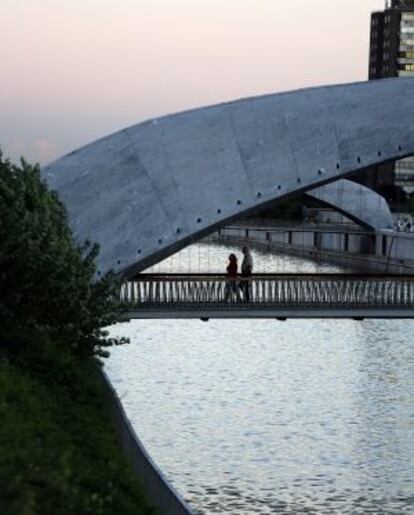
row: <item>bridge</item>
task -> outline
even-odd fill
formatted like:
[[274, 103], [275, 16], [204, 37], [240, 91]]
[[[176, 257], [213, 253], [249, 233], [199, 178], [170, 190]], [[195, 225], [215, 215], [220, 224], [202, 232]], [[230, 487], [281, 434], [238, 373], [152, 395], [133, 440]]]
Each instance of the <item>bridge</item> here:
[[[128, 280], [169, 256], [238, 219], [277, 202], [305, 192], [349, 215], [367, 227], [375, 229], [389, 227], [390, 214], [383, 200], [372, 192], [364, 191], [366, 212], [356, 213], [352, 198], [361, 188], [349, 183], [340, 197], [335, 198], [329, 185], [354, 174], [363, 174], [371, 166], [414, 155], [414, 78], [399, 78], [335, 86], [314, 88], [241, 100], [158, 118], [125, 129], [68, 154], [46, 168], [44, 174], [51, 187], [56, 190], [67, 207], [71, 226], [77, 241], [92, 240], [100, 243], [97, 278], [112, 269]], [[292, 311], [298, 307], [289, 299], [259, 300], [260, 284], [279, 284], [282, 279], [275, 276], [267, 281], [263, 278], [252, 279], [251, 289], [255, 300], [248, 309], [241, 303], [226, 308], [220, 296], [212, 297], [203, 308], [241, 315], [255, 306], [255, 313], [265, 313], [264, 304], [274, 303], [274, 308]], [[390, 308], [389, 297], [378, 300], [378, 294], [366, 298], [375, 304], [378, 313], [389, 316], [399, 310], [400, 315], [408, 316], [412, 307], [404, 301]], [[359, 309], [354, 301], [335, 306], [357, 317], [368, 311], [368, 300]], [[392, 278], [366, 278], [371, 288], [392, 284]], [[394, 278], [395, 291], [406, 290], [411, 281]], [[208, 281], [219, 290], [225, 288], [225, 279], [218, 277]], [[316, 304], [323, 298], [315, 297], [313, 304], [314, 313], [323, 314]], [[325, 278], [301, 279], [309, 286]], [[184, 312], [176, 303], [176, 311], [167, 311], [172, 317]], [[165, 278], [165, 284], [183, 285], [177, 277], [171, 281]], [[212, 292], [201, 277], [197, 284]], [[333, 308], [329, 313], [334, 317], [334, 299], [328, 295]], [[153, 277], [154, 288], [160, 287], [159, 279]], [[140, 306], [149, 313], [149, 302]], [[314, 316], [309, 308], [302, 316]], [[310, 303], [302, 297], [308, 309]]]
[[[275, 318], [283, 320], [287, 318], [414, 318], [414, 277], [378, 275], [328, 274], [260, 274], [250, 278], [227, 279], [225, 275], [205, 274], [144, 275], [123, 285], [120, 297], [128, 306], [128, 318], [235, 318]], [[248, 289], [248, 301], [245, 295]]]

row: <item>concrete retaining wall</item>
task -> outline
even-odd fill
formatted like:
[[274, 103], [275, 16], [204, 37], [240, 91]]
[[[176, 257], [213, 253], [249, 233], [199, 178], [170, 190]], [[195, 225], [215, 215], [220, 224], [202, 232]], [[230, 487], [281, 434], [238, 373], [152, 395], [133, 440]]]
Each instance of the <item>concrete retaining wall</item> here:
[[145, 493], [153, 504], [159, 511], [160, 515], [192, 515], [193, 513], [191, 509], [169, 483], [161, 471], [151, 458], [135, 433], [133, 428], [125, 413], [120, 400], [109, 379], [104, 370], [101, 371], [103, 381], [107, 391], [109, 404], [117, 433], [123, 450], [132, 464], [134, 470], [143, 487]]
[[414, 233], [407, 233], [383, 230], [378, 232], [377, 236], [375, 253], [378, 255], [386, 255], [395, 260], [405, 261], [414, 259]]
[[337, 231], [318, 228], [310, 229], [289, 227], [285, 228], [230, 227], [221, 230], [212, 237], [213, 240], [228, 241], [242, 245], [247, 242], [262, 249], [281, 252], [291, 255], [306, 257], [318, 261], [332, 263], [362, 271], [383, 273], [414, 274], [414, 234], [408, 234], [385, 230], [375, 233], [351, 231]]

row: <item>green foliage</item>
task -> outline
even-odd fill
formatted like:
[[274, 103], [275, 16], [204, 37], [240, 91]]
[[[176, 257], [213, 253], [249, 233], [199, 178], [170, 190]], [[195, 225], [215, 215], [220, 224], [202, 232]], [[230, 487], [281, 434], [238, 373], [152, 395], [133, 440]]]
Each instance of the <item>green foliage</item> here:
[[125, 515], [149, 515], [154, 513], [143, 497], [141, 489], [130, 467], [121, 454], [112, 426], [106, 402], [106, 396], [94, 359], [77, 356], [62, 349], [41, 337], [24, 334], [19, 337], [10, 337], [8, 343], [0, 348], [10, 347], [14, 351], [0, 357], [0, 514], [5, 515], [87, 515], [111, 515], [117, 513]]
[[122, 309], [119, 303], [112, 300], [117, 297], [119, 284], [115, 276], [110, 273], [95, 283], [93, 279], [96, 270], [94, 261], [98, 253], [98, 245], [86, 242], [80, 247], [76, 246], [69, 228], [65, 209], [55, 192], [51, 192], [41, 178], [39, 166], [32, 166], [23, 160], [20, 166], [14, 165], [0, 156], [0, 334], [6, 335], [11, 328], [30, 328], [48, 335], [61, 345], [71, 348], [74, 353], [108, 355], [102, 347], [126, 341], [108, 338], [108, 333], [101, 329], [121, 319]]
[[126, 341], [110, 338], [104, 328], [118, 321], [122, 315], [122, 307], [118, 301], [119, 281], [112, 273], [95, 282], [95, 260], [99, 247], [86, 242], [80, 247], [75, 244], [69, 227], [65, 209], [55, 193], [50, 191], [41, 177], [39, 168], [22, 161], [18, 167], [3, 159], [0, 152], [0, 456], [0, 514], [43, 515], [73, 514], [110, 515], [114, 513], [151, 515], [153, 511], [143, 498], [133, 472], [123, 458], [116, 440], [107, 406], [106, 394], [98, 373], [96, 356], [105, 356], [104, 347]]

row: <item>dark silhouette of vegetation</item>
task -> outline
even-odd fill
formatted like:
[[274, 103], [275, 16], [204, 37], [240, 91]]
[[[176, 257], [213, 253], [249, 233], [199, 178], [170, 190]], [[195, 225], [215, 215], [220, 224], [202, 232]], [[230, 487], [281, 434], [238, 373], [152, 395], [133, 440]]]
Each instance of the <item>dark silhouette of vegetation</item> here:
[[114, 515], [150, 515], [155, 513], [142, 493], [142, 489], [119, 447], [113, 428], [106, 401], [106, 395], [94, 358], [76, 356], [48, 341], [44, 336], [34, 335], [30, 333], [9, 337], [8, 346], [12, 351], [0, 359], [0, 514], [5, 515]]
[[14, 165], [0, 155], [0, 334], [7, 334], [10, 329], [23, 328], [42, 332], [76, 353], [106, 355], [102, 347], [123, 342], [110, 338], [103, 328], [112, 324], [120, 319], [122, 308], [119, 303], [113, 301], [119, 285], [114, 275], [110, 273], [98, 281], [94, 281], [96, 257], [98, 253], [98, 245], [86, 242], [79, 246], [75, 245], [68, 223], [66, 212], [56, 193], [50, 191], [40, 175], [39, 166], [31, 166], [22, 159], [21, 166]]
[[133, 515], [149, 515], [154, 513], [141, 493], [140, 486], [117, 443], [106, 401], [106, 392], [99, 373], [100, 358], [107, 355], [106, 347], [126, 341], [109, 337], [106, 327], [121, 319], [122, 307], [116, 300], [119, 284], [114, 274], [110, 273], [100, 280], [95, 280], [97, 246], [86, 242], [79, 246], [73, 240], [64, 206], [41, 178], [39, 167], [22, 161], [20, 165], [14, 165], [0, 155], [0, 446], [0, 514], [5, 515], [114, 514]]

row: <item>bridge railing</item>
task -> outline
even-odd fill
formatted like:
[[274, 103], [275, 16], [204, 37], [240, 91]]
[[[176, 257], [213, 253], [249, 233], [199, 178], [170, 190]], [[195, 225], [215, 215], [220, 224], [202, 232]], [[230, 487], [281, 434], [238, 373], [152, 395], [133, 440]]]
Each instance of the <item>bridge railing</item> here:
[[274, 306], [320, 309], [333, 308], [414, 308], [414, 277], [406, 276], [368, 276], [327, 274], [323, 275], [301, 274], [260, 275], [247, 278], [230, 279], [223, 275], [204, 275], [189, 274], [185, 275], [163, 275], [141, 276], [124, 284], [121, 290], [121, 300], [138, 309], [151, 308], [196, 309], [213, 307], [223, 309], [235, 307], [269, 307]]

